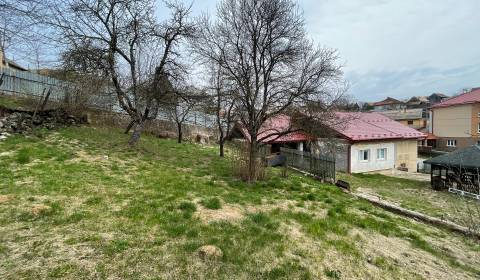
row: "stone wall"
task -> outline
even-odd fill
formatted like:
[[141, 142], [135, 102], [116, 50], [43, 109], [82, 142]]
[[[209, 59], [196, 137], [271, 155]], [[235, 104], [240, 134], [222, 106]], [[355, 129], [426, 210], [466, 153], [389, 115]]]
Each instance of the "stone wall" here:
[[[95, 126], [109, 126], [118, 127], [124, 129], [128, 126], [130, 119], [128, 116], [111, 112], [96, 110], [92, 110], [87, 113], [89, 123]], [[191, 141], [209, 142], [213, 143], [217, 141], [218, 135], [216, 129], [208, 128], [201, 126], [183, 125], [183, 139]], [[147, 122], [145, 128], [145, 132], [155, 135], [161, 138], [176, 138], [178, 134], [177, 131], [176, 123], [170, 121], [160, 120], [152, 120]]]

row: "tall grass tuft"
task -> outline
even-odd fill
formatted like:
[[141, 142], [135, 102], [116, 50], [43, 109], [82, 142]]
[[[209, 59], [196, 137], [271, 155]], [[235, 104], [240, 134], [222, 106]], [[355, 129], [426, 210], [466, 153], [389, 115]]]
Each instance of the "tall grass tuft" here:
[[23, 148], [18, 151], [16, 159], [17, 163], [21, 164], [25, 164], [30, 162], [31, 160], [31, 150], [26, 148]]
[[217, 210], [222, 208], [222, 205], [220, 199], [216, 197], [211, 198], [202, 200], [201, 204], [206, 208], [208, 209]]

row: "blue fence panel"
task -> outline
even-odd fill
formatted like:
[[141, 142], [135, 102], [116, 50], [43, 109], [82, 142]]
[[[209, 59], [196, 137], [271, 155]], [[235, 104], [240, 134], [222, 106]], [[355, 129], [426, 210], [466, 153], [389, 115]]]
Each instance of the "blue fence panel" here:
[[[50, 95], [49, 100], [59, 102], [65, 101], [69, 87], [71, 90], [71, 84], [54, 78], [26, 71], [18, 71], [13, 69], [0, 67], [0, 76], [3, 76], [3, 83], [0, 87], [0, 93], [15, 96], [21, 96], [39, 98], [45, 93], [50, 90]], [[196, 111], [192, 111], [187, 115], [185, 123], [189, 125], [196, 125], [211, 128], [215, 128], [215, 116]], [[169, 113], [164, 110], [160, 110], [156, 119], [167, 121], [173, 121]], [[115, 98], [115, 103], [108, 107], [108, 109], [118, 113], [125, 114], [127, 113], [119, 106]], [[95, 102], [98, 98], [92, 98], [91, 102], [92, 108], [99, 102]], [[108, 98], [104, 96], [99, 96], [100, 98]]]

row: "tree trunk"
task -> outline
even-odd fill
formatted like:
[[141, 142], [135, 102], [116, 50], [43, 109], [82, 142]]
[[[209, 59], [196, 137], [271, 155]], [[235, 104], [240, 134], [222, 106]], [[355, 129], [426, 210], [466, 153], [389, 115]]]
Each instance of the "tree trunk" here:
[[255, 176], [256, 170], [256, 166], [257, 148], [257, 144], [255, 140], [252, 140], [257, 137], [253, 138], [253, 136], [252, 136], [250, 144], [249, 156], [248, 165], [248, 182], [250, 183], [254, 183], [256, 180]]
[[224, 157], [224, 140], [220, 140], [219, 145], [219, 155], [220, 157]]
[[133, 119], [126, 128], [125, 132], [123, 133], [128, 134], [135, 123], [135, 122]]
[[225, 142], [223, 130], [220, 126], [219, 133], [220, 133], [219, 138], [219, 155], [220, 157], [224, 157], [224, 140]]
[[128, 143], [129, 145], [133, 147], [134, 146], [137, 144], [143, 131], [144, 125], [144, 123], [141, 119], [139, 122], [135, 122], [135, 127], [133, 131], [133, 133]]
[[178, 141], [176, 142], [181, 143], [182, 143], [182, 135], [183, 137], [182, 132], [182, 126], [181, 124], [177, 124], [178, 132]]

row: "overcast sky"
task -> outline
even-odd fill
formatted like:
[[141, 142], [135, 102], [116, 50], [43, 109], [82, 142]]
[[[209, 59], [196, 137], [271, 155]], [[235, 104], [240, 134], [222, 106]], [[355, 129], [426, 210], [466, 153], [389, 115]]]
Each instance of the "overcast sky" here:
[[[330, 48], [338, 49], [341, 58], [340, 63], [344, 64], [345, 77], [350, 83], [349, 94], [359, 101], [374, 101], [390, 96], [397, 98], [406, 98], [416, 95], [428, 95], [434, 92], [453, 94], [464, 88], [480, 86], [480, 0], [298, 0], [300, 7], [304, 10], [308, 32], [317, 43]], [[217, 0], [195, 0], [193, 7], [194, 14], [198, 14], [207, 10], [213, 17]]]

